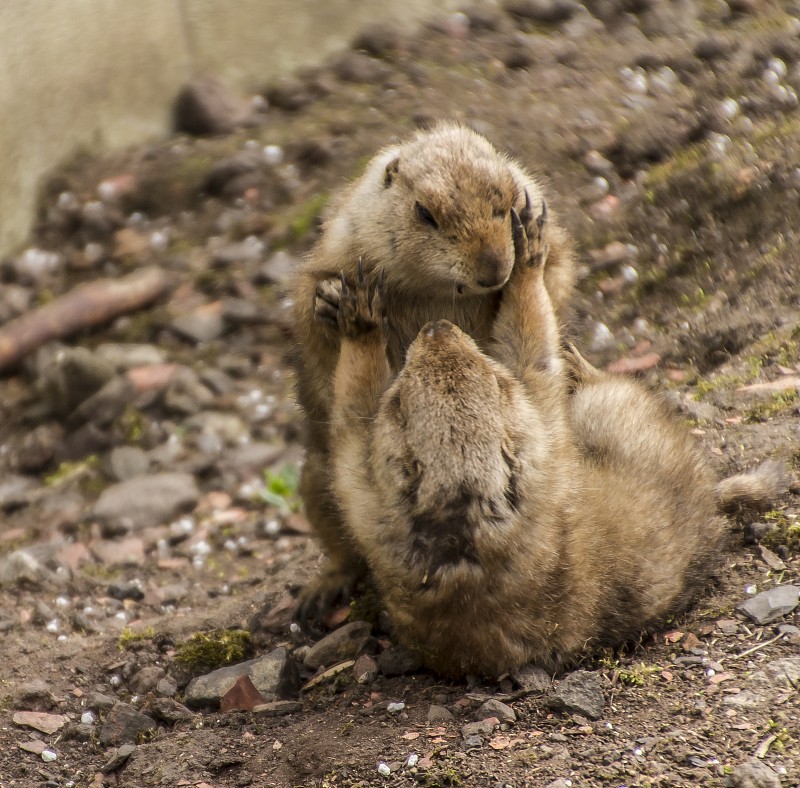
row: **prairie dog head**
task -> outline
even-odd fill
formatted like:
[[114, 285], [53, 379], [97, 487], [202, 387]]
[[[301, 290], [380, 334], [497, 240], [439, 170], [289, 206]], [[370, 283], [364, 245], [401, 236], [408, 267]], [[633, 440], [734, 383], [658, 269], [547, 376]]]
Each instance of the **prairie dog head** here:
[[509, 425], [517, 418], [510, 376], [497, 364], [481, 353], [471, 338], [450, 322], [441, 320], [426, 324], [409, 349], [406, 364], [384, 397], [376, 424], [375, 441], [385, 480], [415, 513], [440, 509], [455, 500], [497, 501], [515, 509], [518, 464], [515, 442]]
[[431, 130], [419, 132], [405, 143], [383, 152], [370, 177], [380, 178], [380, 184], [373, 184], [375, 199], [379, 201], [380, 226], [373, 228], [376, 243], [387, 244], [378, 252], [383, 260], [401, 260], [402, 265], [394, 266], [389, 262], [386, 267], [387, 279], [409, 289], [430, 288], [455, 296], [482, 294], [498, 290], [507, 282], [513, 266], [514, 254], [510, 217], [511, 208], [519, 201], [523, 188], [516, 182], [509, 160], [481, 136], [467, 128], [452, 124], [442, 124]]

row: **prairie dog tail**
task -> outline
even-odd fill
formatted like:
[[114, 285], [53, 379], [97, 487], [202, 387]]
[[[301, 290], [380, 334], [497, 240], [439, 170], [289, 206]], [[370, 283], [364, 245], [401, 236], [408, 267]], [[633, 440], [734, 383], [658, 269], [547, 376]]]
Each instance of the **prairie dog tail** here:
[[786, 492], [789, 480], [786, 468], [782, 463], [768, 459], [752, 471], [735, 475], [721, 480], [716, 487], [717, 504], [721, 511], [731, 513], [747, 508], [756, 509], [766, 509], [777, 498]]

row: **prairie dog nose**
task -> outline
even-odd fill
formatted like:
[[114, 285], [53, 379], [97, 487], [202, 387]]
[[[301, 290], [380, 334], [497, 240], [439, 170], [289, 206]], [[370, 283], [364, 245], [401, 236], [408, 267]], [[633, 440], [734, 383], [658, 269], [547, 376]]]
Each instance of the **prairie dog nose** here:
[[476, 260], [476, 285], [488, 289], [500, 287], [506, 282], [510, 272], [510, 266], [504, 254], [490, 247], [483, 247], [479, 250]]

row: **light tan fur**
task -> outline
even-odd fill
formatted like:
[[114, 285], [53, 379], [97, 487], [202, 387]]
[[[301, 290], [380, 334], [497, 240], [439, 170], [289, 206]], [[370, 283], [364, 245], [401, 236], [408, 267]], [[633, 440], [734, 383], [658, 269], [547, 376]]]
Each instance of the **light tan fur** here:
[[352, 536], [368, 563], [400, 641], [419, 651], [428, 666], [450, 677], [471, 674], [497, 676], [529, 662], [556, 671], [596, 646], [622, 644], [685, 606], [710, 577], [726, 527], [717, 510], [717, 481], [695, 443], [660, 401], [635, 381], [598, 372], [573, 349], [561, 359], [556, 321], [540, 268], [518, 264], [502, 298], [495, 329], [491, 359], [470, 337], [446, 320], [424, 326], [410, 348], [405, 366], [395, 378], [386, 357], [386, 336], [379, 318], [380, 296], [363, 287], [340, 303], [339, 322], [344, 338], [335, 375], [333, 430], [336, 494]]
[[[330, 421], [334, 371], [339, 353], [339, 332], [316, 318], [317, 308], [327, 300], [335, 307], [339, 289], [336, 280], [325, 282], [342, 274], [352, 280], [359, 258], [367, 275], [383, 270], [388, 314], [386, 341], [391, 369], [396, 372], [402, 367], [407, 349], [427, 321], [446, 318], [470, 334], [481, 348], [488, 351], [500, 293], [515, 263], [509, 211], [523, 211], [527, 193], [536, 211], [543, 201], [540, 185], [518, 164], [495, 149], [486, 139], [460, 124], [444, 123], [379, 152], [359, 179], [346, 188], [332, 205], [320, 239], [299, 271], [293, 292], [297, 366], [297, 395], [307, 418], [306, 457], [300, 490], [309, 518], [330, 558], [326, 571], [303, 593], [300, 616], [320, 614], [336, 597], [346, 595], [354, 580], [365, 571], [362, 558], [345, 533], [337, 503], [331, 495]], [[550, 252], [546, 280], [551, 298], [561, 312], [573, 286], [574, 262], [567, 236], [551, 217], [549, 233]], [[420, 212], [420, 205], [437, 226], [430, 225]]]

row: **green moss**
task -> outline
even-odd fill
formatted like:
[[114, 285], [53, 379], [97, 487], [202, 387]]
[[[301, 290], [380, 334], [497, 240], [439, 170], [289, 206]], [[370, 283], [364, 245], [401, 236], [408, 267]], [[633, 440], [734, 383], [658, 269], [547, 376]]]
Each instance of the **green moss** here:
[[621, 666], [618, 660], [612, 660], [608, 658], [601, 659], [601, 664], [606, 670], [611, 671], [614, 678], [621, 683], [630, 686], [643, 686], [651, 675], [662, 672], [663, 668], [658, 665], [648, 665], [644, 661], [629, 667]]
[[194, 633], [184, 642], [177, 646], [175, 660], [193, 675], [198, 675], [248, 659], [253, 653], [251, 634], [244, 630], [215, 630], [204, 633]]
[[757, 403], [749, 409], [744, 419], [749, 423], [765, 421], [783, 412], [796, 407], [800, 401], [800, 396], [796, 390], [773, 393], [769, 399]]
[[294, 511], [298, 511], [300, 507], [300, 500], [298, 494], [299, 474], [296, 466], [287, 463], [277, 474], [270, 471], [264, 471], [265, 487], [260, 493], [261, 497], [269, 504], [275, 507], [284, 515]]
[[800, 523], [795, 519], [789, 519], [782, 510], [773, 509], [765, 513], [764, 518], [767, 522], [776, 526], [762, 538], [761, 544], [772, 550], [776, 550], [780, 547], [785, 547], [792, 553], [800, 552]]
[[60, 464], [57, 469], [50, 474], [46, 475], [43, 480], [46, 486], [57, 486], [77, 478], [90, 471], [94, 471], [99, 465], [99, 458], [95, 455], [89, 455], [81, 461], [65, 461]]
[[152, 640], [156, 634], [154, 627], [150, 626], [140, 631], [135, 631], [127, 627], [123, 629], [118, 639], [118, 648], [121, 650], [127, 650], [132, 644], [141, 642], [147, 640]]
[[287, 232], [286, 243], [293, 243], [304, 240], [314, 228], [330, 198], [330, 193], [323, 192], [315, 195], [302, 205], [290, 221]]

